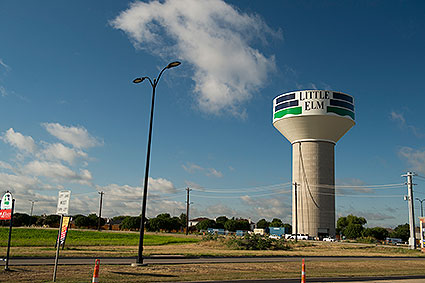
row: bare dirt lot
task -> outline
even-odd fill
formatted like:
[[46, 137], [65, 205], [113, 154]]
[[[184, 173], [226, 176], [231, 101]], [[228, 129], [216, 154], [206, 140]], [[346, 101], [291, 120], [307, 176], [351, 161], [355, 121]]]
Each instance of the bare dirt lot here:
[[[418, 257], [425, 256], [418, 250], [414, 251], [403, 247], [369, 244], [346, 243], [332, 242], [334, 243], [316, 241], [300, 242], [297, 244], [292, 244], [290, 250], [268, 250], [264, 251], [254, 250], [236, 250], [228, 247], [220, 241], [201, 241], [197, 243], [161, 245], [144, 246], [144, 256], [157, 255], [176, 255], [199, 256], [378, 256], [393, 257], [397, 256]], [[60, 251], [60, 257], [73, 257], [77, 256], [90, 257], [125, 257], [137, 255], [137, 246], [72, 246]], [[54, 257], [55, 253], [54, 247], [11, 247], [11, 257], [32, 257], [36, 256], [45, 257]], [[0, 254], [6, 254], [6, 247], [0, 247]]]

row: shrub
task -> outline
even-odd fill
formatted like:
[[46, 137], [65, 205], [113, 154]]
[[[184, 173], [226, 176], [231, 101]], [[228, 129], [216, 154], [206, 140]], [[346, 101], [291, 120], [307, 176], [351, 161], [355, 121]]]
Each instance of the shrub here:
[[368, 236], [366, 237], [361, 237], [356, 239], [357, 242], [362, 243], [372, 244], [377, 243], [377, 241], [374, 237]]
[[119, 227], [121, 228], [119, 229], [132, 230], [138, 230], [140, 229], [141, 217], [136, 217], [128, 216], [124, 218]]
[[232, 237], [228, 239], [226, 243], [228, 247], [243, 250], [289, 250], [290, 246], [282, 239], [276, 240], [277, 239], [272, 239], [258, 235], [251, 235], [247, 234], [242, 237]]
[[219, 234], [213, 233], [206, 233], [206, 235], [203, 235], [202, 240], [203, 241], [214, 241], [221, 240], [225, 237], [221, 236], [217, 235]]

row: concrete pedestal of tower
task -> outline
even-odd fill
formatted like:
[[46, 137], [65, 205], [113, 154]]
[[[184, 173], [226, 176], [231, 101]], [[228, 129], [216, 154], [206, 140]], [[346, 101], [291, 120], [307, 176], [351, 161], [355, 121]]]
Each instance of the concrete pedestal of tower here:
[[[326, 141], [299, 141], [292, 144], [293, 158], [292, 178], [294, 183], [297, 183], [297, 203], [295, 206], [295, 186], [293, 189], [292, 221], [293, 229], [295, 228], [295, 219], [298, 220], [297, 230], [299, 234], [307, 234], [312, 237], [335, 236], [335, 209], [334, 168], [334, 143]], [[297, 208], [297, 217], [295, 217], [295, 208]]]

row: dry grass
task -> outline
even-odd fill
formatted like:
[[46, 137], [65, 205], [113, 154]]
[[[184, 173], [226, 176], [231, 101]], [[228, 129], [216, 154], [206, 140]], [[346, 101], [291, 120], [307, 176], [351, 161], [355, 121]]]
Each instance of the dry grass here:
[[[343, 243], [313, 242], [304, 243], [300, 241], [298, 245], [293, 245], [291, 250], [277, 251], [232, 250], [219, 241], [202, 241], [197, 243], [151, 246], [144, 246], [144, 255], [175, 255], [198, 256], [370, 256], [375, 256], [394, 257], [398, 256], [409, 257], [424, 257], [423, 253], [405, 248], [367, 244]], [[125, 257], [137, 255], [137, 246], [73, 246], [60, 251], [60, 257], [73, 257], [77, 256], [90, 257]], [[30, 257], [34, 256], [49, 257], [54, 257], [55, 253], [54, 247], [11, 247], [11, 257]], [[6, 247], [0, 247], [0, 255], [6, 254]]]
[[389, 246], [378, 246], [370, 244], [338, 243], [318, 242], [300, 242], [297, 244], [293, 244], [291, 250], [270, 250], [266, 251], [252, 250], [234, 250], [227, 247], [222, 243], [218, 241], [211, 241], [205, 242], [203, 241], [198, 243], [167, 246], [153, 246], [145, 247], [146, 254], [174, 254], [200, 256], [375, 256], [396, 257], [400, 256], [415, 257], [425, 256], [418, 250], [414, 251], [406, 248], [401, 248]]
[[[299, 278], [301, 269], [301, 262], [278, 262], [276, 263], [239, 263], [227, 264], [223, 263], [211, 264], [162, 265], [152, 265], [145, 267], [137, 267], [110, 265], [100, 265], [100, 282], [176, 282], [200, 280], [221, 280], [275, 278]], [[363, 276], [389, 276], [412, 275], [425, 275], [425, 261], [417, 261], [413, 263], [406, 260], [393, 261], [389, 260], [382, 261], [368, 260], [336, 261], [306, 261], [306, 269], [307, 277], [340, 277]], [[0, 272], [0, 282], [44, 282], [52, 280], [53, 266], [27, 266], [23, 267], [12, 267], [13, 272]], [[92, 279], [93, 266], [78, 265], [64, 266], [60, 265], [58, 269], [57, 282], [88, 282]]]

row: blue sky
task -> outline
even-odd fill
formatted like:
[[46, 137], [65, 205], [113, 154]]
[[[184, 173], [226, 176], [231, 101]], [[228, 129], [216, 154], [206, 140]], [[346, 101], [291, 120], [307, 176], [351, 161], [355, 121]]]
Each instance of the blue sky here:
[[[185, 210], [185, 187], [192, 188], [191, 216], [239, 216], [254, 219], [278, 217], [290, 223], [291, 144], [272, 126], [272, 99], [280, 93], [300, 89], [324, 89], [341, 91], [355, 96], [356, 124], [336, 145], [337, 215], [342, 216], [352, 213], [366, 217], [370, 226], [394, 226], [408, 222], [405, 180], [400, 176], [410, 169], [425, 177], [425, 120], [423, 116], [424, 97], [425, 34], [424, 3], [420, 1], [270, 1], [199, 1], [183, 0], [154, 2], [96, 1], [1, 1], [0, 6], [0, 184], [2, 190], [10, 190], [15, 194], [17, 211], [30, 213], [30, 200], [35, 200], [34, 214], [55, 213], [58, 189], [72, 189], [70, 212], [87, 214], [98, 210], [99, 190], [105, 191], [103, 216], [139, 214], [146, 150], [151, 91], [148, 83], [135, 85], [130, 82], [138, 76], [154, 76], [171, 61], [180, 60], [182, 65], [165, 72], [157, 89], [150, 177], [148, 217], [165, 211], [177, 216]], [[425, 179], [416, 176], [415, 197], [425, 198]], [[416, 215], [420, 215], [416, 201]]]

